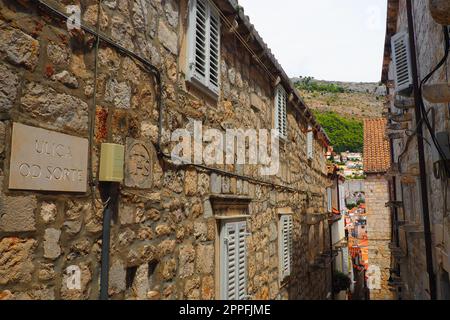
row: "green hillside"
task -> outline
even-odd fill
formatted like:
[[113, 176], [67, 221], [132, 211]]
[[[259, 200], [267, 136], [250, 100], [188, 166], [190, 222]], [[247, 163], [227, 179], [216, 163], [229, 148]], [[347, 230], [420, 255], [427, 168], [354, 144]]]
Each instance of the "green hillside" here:
[[343, 152], [347, 151], [356, 152], [363, 152], [363, 122], [352, 118], [344, 117], [335, 112], [327, 111], [329, 112], [322, 112], [315, 110], [313, 112], [317, 120], [322, 126], [329, 137], [336, 152]]

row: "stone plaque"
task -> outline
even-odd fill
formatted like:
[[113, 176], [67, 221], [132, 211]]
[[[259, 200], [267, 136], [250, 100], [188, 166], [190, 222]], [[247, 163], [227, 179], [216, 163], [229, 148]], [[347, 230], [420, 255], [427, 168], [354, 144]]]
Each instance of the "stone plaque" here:
[[39, 128], [29, 126], [18, 123], [13, 123], [10, 165], [9, 189], [51, 191], [74, 192], [87, 192], [87, 187], [88, 141], [89, 140]]
[[150, 189], [153, 184], [153, 163], [156, 158], [156, 152], [153, 146], [150, 142], [146, 142], [135, 140], [131, 138], [127, 138], [126, 142], [125, 163], [125, 186], [134, 188], [145, 189]]

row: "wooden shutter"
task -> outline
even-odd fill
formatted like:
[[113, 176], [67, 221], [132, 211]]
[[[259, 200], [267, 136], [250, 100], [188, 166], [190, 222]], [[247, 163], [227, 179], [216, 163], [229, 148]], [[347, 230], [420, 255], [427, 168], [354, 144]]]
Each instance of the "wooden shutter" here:
[[307, 140], [307, 157], [309, 160], [313, 159], [314, 151], [313, 144], [314, 140], [314, 136], [311, 125], [308, 125]]
[[189, 61], [188, 80], [194, 80], [218, 95], [220, 80], [220, 17], [217, 11], [209, 4], [207, 0], [192, 0], [190, 8], [189, 43]]
[[210, 21], [209, 36], [209, 88], [213, 91], [218, 94], [219, 91], [220, 73], [220, 18], [216, 11], [211, 8], [210, 10], [209, 23]]
[[292, 256], [292, 252], [293, 220], [291, 215], [282, 215], [280, 218], [280, 275], [282, 280], [291, 274]]
[[327, 210], [330, 214], [332, 211], [332, 188], [327, 188]]
[[243, 300], [247, 298], [247, 257], [246, 240], [247, 234], [245, 221], [241, 221], [239, 222], [227, 222], [222, 226], [221, 237], [221, 290], [222, 298], [226, 300]]
[[287, 96], [286, 92], [282, 86], [278, 86], [276, 90], [275, 105], [275, 128], [278, 132], [279, 136], [282, 138], [287, 138]]
[[398, 92], [408, 90], [412, 87], [413, 81], [411, 65], [410, 49], [409, 42], [409, 35], [405, 32], [401, 32], [393, 36], [391, 40], [392, 55], [394, 67], [396, 90]]

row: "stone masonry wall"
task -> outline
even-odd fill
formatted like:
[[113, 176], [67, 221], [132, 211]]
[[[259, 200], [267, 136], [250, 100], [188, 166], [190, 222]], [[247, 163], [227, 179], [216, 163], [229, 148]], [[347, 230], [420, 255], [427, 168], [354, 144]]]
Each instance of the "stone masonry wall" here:
[[[433, 244], [434, 265], [438, 290], [438, 299], [441, 295], [441, 287], [449, 286], [450, 279], [442, 280], [450, 265], [450, 233], [448, 217], [445, 219], [444, 206], [444, 187], [445, 181], [435, 178], [433, 174], [433, 147], [424, 142], [425, 150], [428, 194]], [[405, 256], [401, 259], [396, 259], [396, 264], [400, 265], [401, 277], [403, 282], [401, 298], [406, 299], [429, 299], [428, 273], [426, 267], [425, 246], [423, 232], [401, 232], [400, 245]], [[429, 9], [429, 1], [425, 0], [412, 1], [413, 6], [414, 24], [415, 29], [419, 78], [423, 78], [434, 68], [444, 55], [444, 48], [442, 26], [433, 21]], [[402, 185], [397, 178], [397, 199], [403, 201], [404, 207], [399, 219], [411, 224], [416, 224], [423, 227], [422, 208], [420, 196], [420, 177], [413, 177], [413, 181]], [[393, 142], [395, 162], [400, 162], [403, 170], [411, 172], [411, 168], [417, 167], [419, 162], [418, 158], [417, 139], [413, 139], [400, 161], [397, 157], [405, 151], [407, 137]], [[449, 133], [449, 106], [444, 104], [430, 104], [425, 100], [426, 108], [434, 107], [434, 115], [428, 117], [434, 119], [435, 132], [445, 131]], [[408, 31], [406, 1], [399, 0], [399, 14], [397, 24], [397, 32]], [[448, 62], [433, 75], [428, 84], [448, 81], [450, 74]], [[410, 109], [405, 113], [413, 118], [408, 124], [410, 131], [416, 127], [414, 109]], [[432, 141], [429, 133], [424, 125], [424, 138], [428, 141]], [[393, 79], [393, 65], [391, 61], [389, 72], [389, 79]], [[388, 93], [393, 97], [395, 89], [391, 88]], [[391, 104], [392, 112], [400, 112]]]
[[378, 175], [370, 174], [365, 181], [366, 210], [367, 220], [367, 229], [369, 241], [369, 280], [371, 276], [372, 268], [375, 267], [380, 273], [380, 278], [379, 289], [370, 289], [370, 300], [393, 300], [393, 295], [388, 286], [388, 280], [390, 276], [391, 258], [391, 253], [389, 247], [391, 240], [391, 228], [390, 209], [385, 206], [389, 199], [389, 193], [388, 182], [383, 175]]
[[[95, 121], [91, 167], [94, 179], [97, 175], [100, 144], [105, 141], [125, 145], [127, 137], [157, 146], [159, 113], [157, 108], [155, 81], [141, 64], [102, 41], [98, 51], [98, 78], [94, 84], [95, 54], [95, 38], [88, 34], [69, 34], [64, 22], [31, 1], [0, 0], [0, 299], [98, 299], [103, 205], [97, 188], [90, 188], [86, 195], [55, 192], [13, 191], [8, 189], [11, 125], [15, 122], [82, 137], [88, 138], [92, 115]], [[117, 212], [112, 221], [109, 294], [112, 299], [218, 299], [218, 289], [215, 254], [219, 226], [209, 198], [211, 194], [251, 197], [248, 209], [248, 293], [252, 299], [325, 299], [330, 289], [329, 269], [316, 268], [306, 260], [308, 256], [319, 257], [318, 242], [328, 243], [328, 223], [319, 223], [325, 216], [326, 166], [323, 145], [315, 138], [313, 161], [306, 161], [306, 120], [288, 106], [288, 140], [281, 148], [281, 171], [266, 181], [286, 185], [294, 189], [276, 188], [259, 181], [258, 166], [216, 166], [220, 169], [254, 178], [245, 180], [191, 167], [176, 167], [159, 156], [152, 162], [152, 187], [148, 191], [122, 186]], [[162, 150], [170, 152], [169, 133], [178, 128], [191, 128], [194, 119], [202, 121], [205, 128], [272, 128], [274, 88], [266, 74], [231, 33], [222, 30], [221, 61], [221, 90], [218, 100], [214, 102], [185, 83], [185, 40], [187, 20], [186, 1], [164, 0], [109, 0], [101, 3], [99, 30], [115, 42], [147, 59], [162, 72], [164, 104]], [[290, 207], [294, 213], [294, 247], [293, 272], [288, 281], [280, 286], [278, 248], [278, 208]], [[98, 9], [96, 0], [81, 1], [82, 22], [95, 30]], [[81, 269], [81, 290], [67, 289], [67, 267], [73, 265]], [[55, 7], [80, 3], [67, 0], [58, 2], [47, 1]], [[320, 218], [311, 224], [311, 216]]]

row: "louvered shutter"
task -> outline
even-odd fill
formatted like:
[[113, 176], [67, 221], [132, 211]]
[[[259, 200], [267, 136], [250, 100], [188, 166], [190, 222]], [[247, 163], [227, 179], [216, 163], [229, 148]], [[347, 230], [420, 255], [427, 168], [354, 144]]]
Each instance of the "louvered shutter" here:
[[313, 145], [314, 137], [311, 125], [308, 125], [307, 140], [307, 157], [309, 160], [313, 159], [314, 151]]
[[292, 256], [292, 243], [293, 221], [291, 215], [283, 215], [280, 219], [280, 268], [281, 280], [290, 275], [291, 274]]
[[392, 56], [394, 65], [394, 69], [396, 89], [397, 92], [403, 92], [408, 90], [412, 88], [413, 80], [411, 66], [411, 59], [409, 41], [409, 35], [405, 32], [401, 32], [393, 36], [391, 40]]
[[189, 44], [189, 61], [188, 80], [194, 80], [217, 94], [219, 93], [220, 75], [220, 17], [217, 11], [209, 4], [207, 0], [192, 0], [190, 9]]
[[331, 188], [327, 188], [327, 210], [330, 214], [332, 211], [332, 190]]
[[281, 138], [287, 138], [287, 95], [285, 91], [282, 86], [278, 86], [276, 90], [275, 105], [275, 128]]
[[221, 244], [222, 248], [221, 253], [221, 284], [222, 298], [226, 300], [243, 300], [247, 298], [247, 258], [246, 239], [247, 235], [246, 228], [246, 221], [240, 222], [229, 222], [224, 224], [221, 233], [222, 239]]
[[213, 91], [218, 94], [219, 92], [219, 88], [220, 74], [219, 70], [220, 66], [220, 18], [216, 11], [211, 8], [209, 20], [210, 24], [209, 33], [209, 88]]

